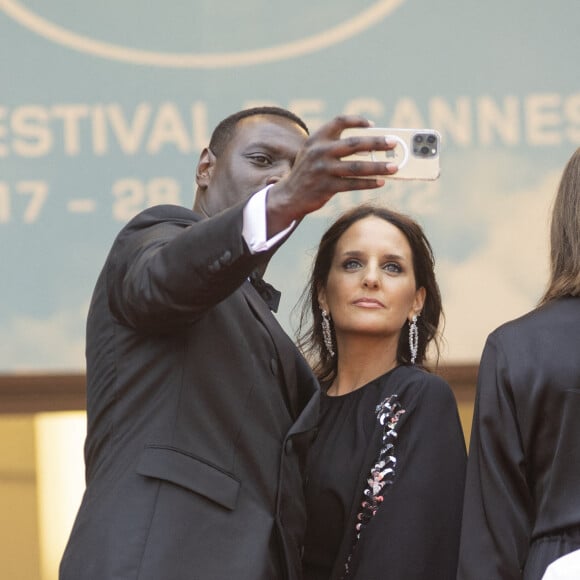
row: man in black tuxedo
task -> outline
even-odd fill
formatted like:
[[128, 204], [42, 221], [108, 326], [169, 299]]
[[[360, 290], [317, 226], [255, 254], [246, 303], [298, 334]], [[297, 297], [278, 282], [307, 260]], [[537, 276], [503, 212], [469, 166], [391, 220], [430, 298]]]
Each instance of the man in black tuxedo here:
[[195, 171], [198, 188], [193, 211], [170, 205], [151, 208], [138, 215], [118, 234], [95, 287], [87, 323], [87, 398], [88, 430], [85, 449], [87, 487], [60, 568], [60, 580], [299, 580], [300, 554], [305, 522], [301, 469], [305, 451], [315, 431], [319, 388], [307, 365], [249, 280], [258, 280], [269, 259], [305, 215], [321, 207], [338, 191], [375, 188], [383, 181], [367, 176], [392, 174], [396, 167], [370, 161], [363, 163], [340, 159], [357, 151], [392, 148], [394, 144], [375, 137], [339, 139], [343, 128], [369, 125], [359, 117], [337, 117], [309, 138], [305, 123], [283, 108], [263, 107], [240, 112], [220, 122]]

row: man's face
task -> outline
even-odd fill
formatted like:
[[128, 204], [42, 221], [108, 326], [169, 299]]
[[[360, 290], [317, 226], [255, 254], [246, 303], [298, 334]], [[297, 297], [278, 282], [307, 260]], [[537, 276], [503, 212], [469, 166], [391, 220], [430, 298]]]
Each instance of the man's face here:
[[289, 119], [275, 115], [255, 115], [239, 120], [233, 136], [221, 154], [216, 158], [208, 149], [202, 153], [197, 173], [198, 192], [194, 209], [208, 216], [212, 216], [248, 198], [254, 193], [270, 184], [277, 182], [289, 173], [299, 151], [307, 138], [306, 132]]

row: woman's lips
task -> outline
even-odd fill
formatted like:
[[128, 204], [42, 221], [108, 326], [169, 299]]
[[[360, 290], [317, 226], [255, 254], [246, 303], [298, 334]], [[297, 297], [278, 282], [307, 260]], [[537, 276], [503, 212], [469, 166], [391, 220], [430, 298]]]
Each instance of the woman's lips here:
[[377, 299], [369, 298], [361, 298], [354, 301], [353, 304], [364, 307], [373, 308], [384, 308], [384, 304]]

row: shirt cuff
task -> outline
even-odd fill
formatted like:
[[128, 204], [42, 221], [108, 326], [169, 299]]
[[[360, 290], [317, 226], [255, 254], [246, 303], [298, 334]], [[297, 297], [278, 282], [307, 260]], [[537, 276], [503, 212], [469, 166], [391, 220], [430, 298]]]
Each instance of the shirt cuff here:
[[266, 205], [267, 195], [271, 185], [270, 185], [256, 193], [250, 198], [243, 211], [243, 222], [242, 235], [251, 253], [254, 254], [268, 250], [274, 246], [278, 241], [289, 233], [296, 226], [296, 221], [293, 221], [288, 227], [271, 238], [267, 239]]

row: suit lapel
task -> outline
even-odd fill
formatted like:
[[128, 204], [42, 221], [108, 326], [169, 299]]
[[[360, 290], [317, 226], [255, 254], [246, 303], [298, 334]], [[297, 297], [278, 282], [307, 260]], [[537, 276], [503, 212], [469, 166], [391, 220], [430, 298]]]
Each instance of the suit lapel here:
[[297, 385], [298, 385], [295, 360], [296, 359], [295, 348], [291, 341], [275, 318], [262, 298], [248, 280], [242, 286], [242, 290], [248, 304], [256, 317], [262, 324], [270, 336], [282, 368], [282, 372], [286, 397], [293, 417], [296, 418], [300, 412], [302, 407], [299, 401]]

